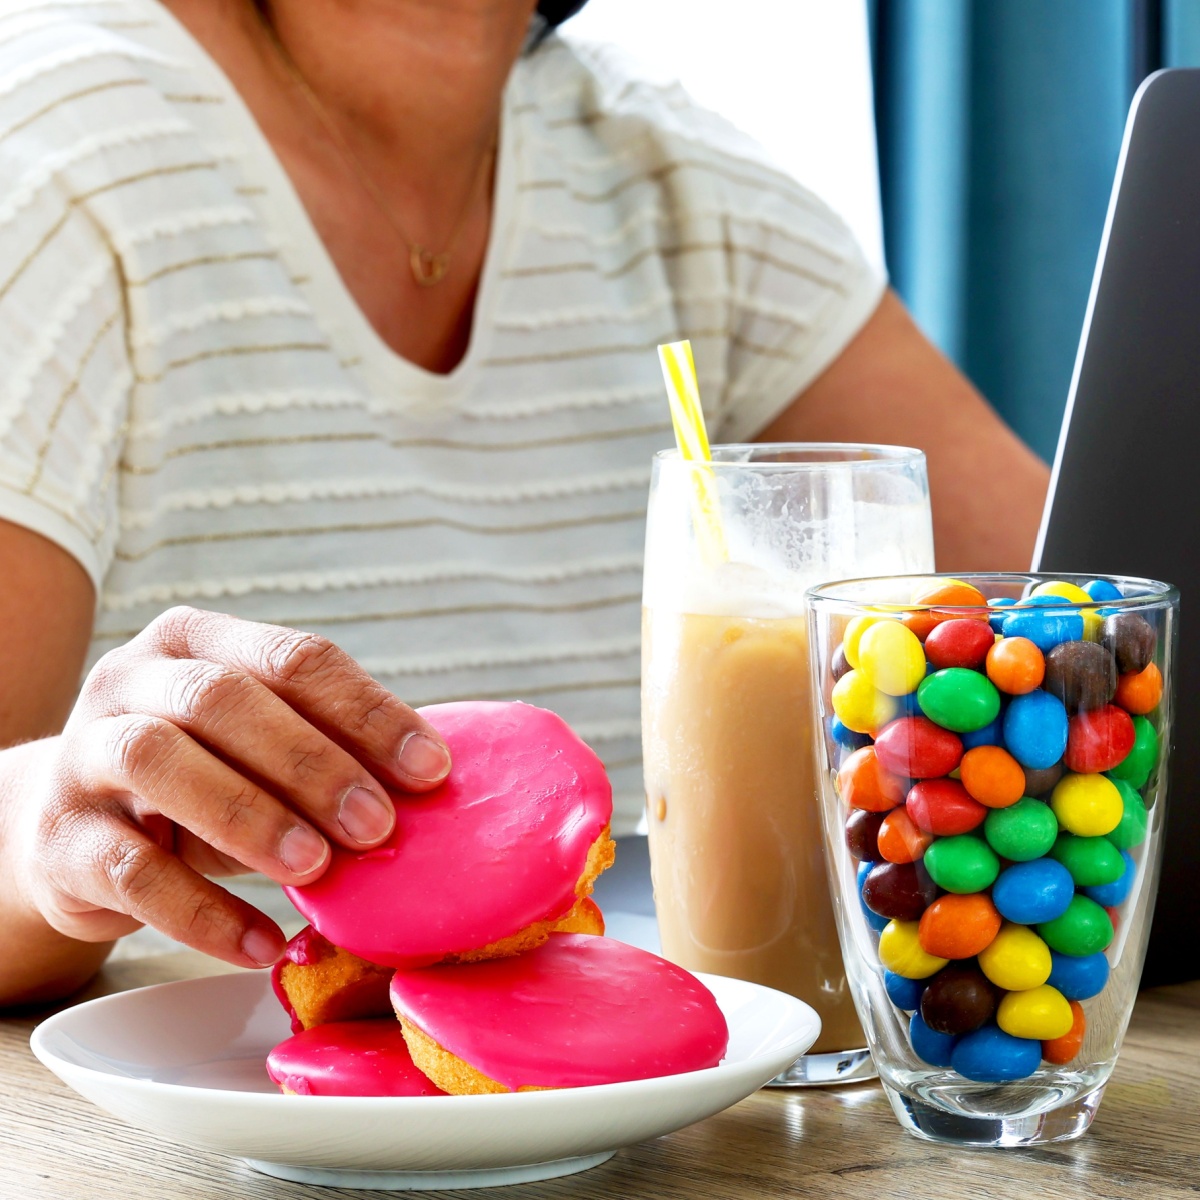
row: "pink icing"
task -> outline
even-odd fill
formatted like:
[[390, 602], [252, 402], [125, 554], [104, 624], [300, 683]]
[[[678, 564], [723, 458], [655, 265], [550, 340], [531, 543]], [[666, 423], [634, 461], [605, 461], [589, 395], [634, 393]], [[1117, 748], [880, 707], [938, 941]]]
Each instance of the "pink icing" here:
[[302, 1095], [345, 1096], [432, 1096], [445, 1095], [412, 1062], [398, 1021], [394, 1017], [325, 1024], [298, 1034], [277, 1045], [267, 1056], [268, 1076], [280, 1087]]
[[490, 944], [538, 921], [557, 918], [570, 908], [591, 847], [611, 818], [611, 788], [601, 762], [555, 713], [519, 703], [465, 702], [433, 706], [419, 710], [447, 741], [454, 762], [449, 778], [431, 794], [396, 796], [397, 824], [392, 836], [379, 848], [361, 853], [335, 847], [327, 872], [310, 886], [285, 888], [296, 907], [330, 942], [379, 965], [422, 966]]
[[310, 926], [306, 927], [289, 941], [282, 956], [272, 967], [271, 976], [272, 987], [277, 998], [291, 1019], [291, 1028], [295, 1035], [303, 1031], [303, 1026], [282, 984], [282, 968], [288, 963], [307, 966], [313, 965], [335, 954], [335, 948]]
[[396, 1011], [456, 1057], [513, 1091], [522, 1086], [575, 1087], [670, 1075], [715, 1066], [725, 1053], [729, 1036], [726, 1022], [711, 993], [691, 974], [657, 956], [607, 937], [554, 933], [543, 946], [516, 957], [463, 965], [444, 965], [396, 972], [390, 992]]

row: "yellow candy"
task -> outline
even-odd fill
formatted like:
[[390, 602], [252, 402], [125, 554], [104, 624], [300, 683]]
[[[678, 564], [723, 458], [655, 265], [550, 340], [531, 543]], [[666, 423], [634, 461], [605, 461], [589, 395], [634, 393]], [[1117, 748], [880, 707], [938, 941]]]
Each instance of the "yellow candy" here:
[[859, 660], [858, 667], [876, 688], [889, 695], [896, 696], [906, 695], [914, 691], [925, 676], [926, 659], [921, 642], [913, 632], [897, 621], [879, 621], [868, 628], [861, 636], [857, 650]]
[[1051, 792], [1051, 807], [1061, 826], [1071, 833], [1084, 837], [1104, 836], [1113, 831], [1121, 821], [1123, 813], [1123, 803], [1120, 791], [1112, 781], [1100, 774], [1066, 774]]
[[891, 920], [881, 933], [879, 944], [879, 958], [883, 966], [894, 973], [910, 979], [920, 979], [929, 977], [947, 965], [948, 960], [931, 955], [922, 948], [918, 938], [919, 922]]
[[831, 699], [835, 714], [847, 728], [857, 733], [873, 734], [896, 715], [897, 707], [894, 699], [874, 687], [862, 671], [852, 669], [835, 684]]
[[985, 976], [998, 987], [1011, 991], [1021, 991], [1039, 987], [1046, 983], [1051, 971], [1052, 964], [1049, 946], [1027, 926], [1005, 923], [996, 937], [978, 956], [978, 963]]
[[867, 616], [859, 616], [849, 621], [843, 635], [842, 648], [847, 661], [852, 668], [858, 668], [860, 664], [860, 642], [867, 629], [878, 622], [881, 618]]
[[[1095, 603], [1090, 595], [1083, 589], [1073, 584], [1063, 581], [1056, 581], [1041, 584], [1034, 588], [1031, 594], [1035, 596], [1047, 595], [1059, 597], [1072, 603], [1090, 605]], [[1085, 639], [1091, 641], [1098, 641], [1103, 620], [1092, 607], [1082, 613]]]
[[996, 1021], [1003, 1031], [1015, 1037], [1037, 1040], [1051, 1040], [1063, 1036], [1073, 1027], [1074, 1015], [1067, 999], [1055, 987], [1045, 984], [1028, 990], [1008, 992], [999, 1003]]

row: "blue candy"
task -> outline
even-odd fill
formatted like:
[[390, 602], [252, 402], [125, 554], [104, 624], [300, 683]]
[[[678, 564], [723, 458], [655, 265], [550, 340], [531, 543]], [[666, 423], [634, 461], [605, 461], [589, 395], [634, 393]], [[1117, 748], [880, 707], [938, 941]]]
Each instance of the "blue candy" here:
[[928, 982], [928, 979], [911, 979], [885, 970], [884, 975], [885, 988], [890, 1000], [901, 1010], [912, 1012], [919, 1007], [921, 997]]
[[959, 736], [965, 751], [981, 746], [1003, 746], [1003, 711], [989, 724], [975, 731], [960, 733]]
[[1126, 865], [1122, 876], [1112, 883], [1087, 887], [1082, 889], [1083, 893], [1104, 907], [1112, 907], [1122, 904], [1127, 898], [1134, 882], [1136, 867], [1132, 857], [1128, 851], [1124, 850], [1120, 852]]
[[872, 868], [877, 864], [867, 861], [859, 863], [856, 880], [859, 894], [860, 906], [869, 927], [880, 933], [889, 923], [888, 919], [875, 913], [868, 908], [862, 896], [862, 890], [867, 876]]
[[829, 720], [829, 734], [837, 744], [852, 750], [856, 750], [870, 744], [872, 740], [868, 734], [854, 732], [842, 723], [835, 715]]
[[1032, 769], [1043, 769], [1051, 767], [1061, 759], [1066, 748], [1068, 733], [1068, 715], [1061, 701], [1049, 693], [1038, 689], [1013, 698], [1004, 714], [1003, 723], [1003, 738], [1008, 751], [1025, 767]]
[[1004, 1082], [1023, 1078], [1036, 1071], [1042, 1059], [1042, 1044], [1037, 1040], [1013, 1037], [994, 1025], [985, 1026], [960, 1038], [954, 1048], [951, 1057], [951, 1066], [962, 1076], [980, 1082]]
[[[1045, 653], [1062, 642], [1082, 640], [1084, 631], [1083, 614], [1059, 607], [1050, 612], [1020, 611], [1007, 615], [1002, 622], [1001, 631], [1005, 637], [1019, 636], [1029, 639]], [[1049, 596], [1031, 596], [1022, 601], [1022, 605], [1046, 608], [1051, 605], [1062, 605], [1062, 598]]]
[[1109, 963], [1103, 952], [1079, 957], [1064, 955], [1051, 950], [1052, 969], [1047, 982], [1069, 1000], [1083, 1001], [1100, 994], [1106, 986], [1110, 971]]
[[1083, 586], [1083, 590], [1095, 601], [1104, 602], [1119, 600], [1123, 598], [1121, 591], [1114, 585], [1106, 580], [1093, 580]]
[[1014, 864], [1002, 871], [992, 888], [992, 900], [1001, 915], [1007, 920], [1024, 925], [1034, 925], [1054, 920], [1066, 912], [1074, 895], [1074, 885], [1072, 877], [1065, 866], [1053, 859], [1042, 858]]
[[[1001, 633], [1005, 616], [1002, 612], [988, 617], [989, 623], [994, 633]], [[1017, 601], [1012, 598], [998, 598], [988, 601], [988, 607], [993, 608], [1005, 608], [1013, 606]]]
[[914, 1012], [910, 1020], [909, 1031], [910, 1043], [915, 1055], [930, 1065], [938, 1067], [951, 1067], [952, 1057], [958, 1039], [954, 1036], [933, 1031], [924, 1022], [919, 1012]]

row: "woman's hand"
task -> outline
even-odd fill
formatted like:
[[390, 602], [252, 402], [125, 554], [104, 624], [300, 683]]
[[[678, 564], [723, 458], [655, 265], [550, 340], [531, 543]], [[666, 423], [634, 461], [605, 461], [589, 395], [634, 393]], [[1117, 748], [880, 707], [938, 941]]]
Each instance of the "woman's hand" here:
[[450, 769], [449, 753], [432, 727], [366, 674], [352, 659], [324, 638], [199, 610], [169, 610], [127, 645], [104, 656], [88, 676], [61, 737], [48, 740], [22, 800], [16, 824], [21, 892], [55, 931], [77, 940], [104, 943], [146, 924], [208, 954], [242, 966], [263, 966], [277, 960], [285, 941], [274, 921], [203, 876], [256, 870], [283, 884], [304, 884], [320, 876], [330, 859], [330, 840], [354, 849], [376, 845], [391, 833], [396, 815], [384, 787], [419, 792], [437, 785]]

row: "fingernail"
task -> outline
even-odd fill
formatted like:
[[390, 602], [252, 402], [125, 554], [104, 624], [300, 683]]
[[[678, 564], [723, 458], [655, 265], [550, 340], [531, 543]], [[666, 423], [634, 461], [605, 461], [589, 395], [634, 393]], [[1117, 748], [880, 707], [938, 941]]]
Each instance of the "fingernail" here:
[[307, 827], [297, 826], [288, 832], [281, 843], [280, 852], [281, 860], [288, 870], [298, 875], [306, 875], [317, 869], [324, 861], [329, 851], [327, 842], [313, 830]]
[[396, 815], [390, 803], [382, 800], [372, 792], [362, 787], [353, 787], [343, 797], [339, 810], [338, 819], [342, 827], [351, 838], [360, 843], [376, 842], [391, 832]]
[[241, 942], [242, 951], [248, 958], [262, 966], [270, 966], [278, 960], [284, 948], [284, 943], [281, 936], [259, 926], [253, 926], [244, 935]]
[[411, 777], [418, 780], [433, 782], [441, 779], [448, 773], [451, 764], [448, 752], [441, 744], [428, 736], [418, 732], [410, 732], [401, 743], [399, 755], [399, 763], [402, 770]]

